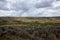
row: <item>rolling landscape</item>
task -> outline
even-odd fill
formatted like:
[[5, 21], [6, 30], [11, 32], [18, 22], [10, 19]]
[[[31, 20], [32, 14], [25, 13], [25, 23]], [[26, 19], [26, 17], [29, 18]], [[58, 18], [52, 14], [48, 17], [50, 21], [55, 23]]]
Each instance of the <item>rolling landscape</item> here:
[[41, 18], [37, 17], [0, 17], [0, 25], [3, 26], [12, 26], [10, 25], [15, 26], [37, 26], [35, 25], [39, 26], [40, 24], [45, 26], [45, 24], [52, 24], [50, 25], [54, 24], [52, 25], [56, 24], [54, 25], [58, 24], [59, 26], [60, 22], [60, 18], [58, 17], [54, 18], [53, 16], [53, 18], [49, 17], [39, 17]]
[[60, 18], [58, 17], [0, 17], [0, 40], [60, 40]]
[[0, 40], [60, 40], [60, 0], [0, 0]]

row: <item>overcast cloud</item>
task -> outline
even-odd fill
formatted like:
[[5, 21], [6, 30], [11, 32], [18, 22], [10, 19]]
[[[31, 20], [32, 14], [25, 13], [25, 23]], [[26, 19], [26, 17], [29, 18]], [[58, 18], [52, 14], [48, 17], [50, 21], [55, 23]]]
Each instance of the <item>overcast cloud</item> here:
[[4, 16], [5, 18], [5, 16], [14, 17], [49, 17], [60, 16], [60, 0], [0, 0], [0, 16]]

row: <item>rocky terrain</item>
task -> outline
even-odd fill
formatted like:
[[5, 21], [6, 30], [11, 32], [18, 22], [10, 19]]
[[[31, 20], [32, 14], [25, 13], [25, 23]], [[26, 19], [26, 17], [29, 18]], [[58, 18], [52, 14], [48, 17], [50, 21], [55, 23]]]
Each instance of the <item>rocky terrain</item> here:
[[60, 40], [60, 26], [58, 26], [54, 27], [56, 26], [52, 27], [53, 26], [49, 27], [48, 26], [46, 27], [34, 27], [24, 26], [26, 27], [22, 26], [18, 27], [20, 26], [12, 26], [14, 27], [10, 26], [0, 26], [0, 40]]

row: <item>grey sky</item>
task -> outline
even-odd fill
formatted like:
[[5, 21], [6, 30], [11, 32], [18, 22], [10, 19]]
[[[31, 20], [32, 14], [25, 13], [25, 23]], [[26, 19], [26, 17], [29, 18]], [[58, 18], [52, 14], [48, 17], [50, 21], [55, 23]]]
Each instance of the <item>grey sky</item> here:
[[60, 16], [60, 0], [0, 0], [0, 16], [5, 16], [14, 17], [12, 16], [17, 17], [49, 17]]

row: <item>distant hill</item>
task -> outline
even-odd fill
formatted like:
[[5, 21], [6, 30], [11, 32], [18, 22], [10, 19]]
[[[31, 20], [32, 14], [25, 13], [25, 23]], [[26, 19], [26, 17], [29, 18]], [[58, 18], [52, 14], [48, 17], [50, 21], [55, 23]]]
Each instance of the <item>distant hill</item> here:
[[18, 21], [29, 22], [35, 22], [36, 21], [42, 23], [49, 22], [56, 23], [60, 23], [60, 18], [58, 17], [0, 17], [0, 23], [1, 21], [14, 22]]

